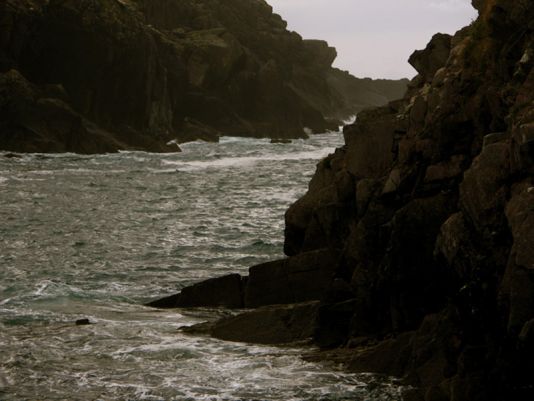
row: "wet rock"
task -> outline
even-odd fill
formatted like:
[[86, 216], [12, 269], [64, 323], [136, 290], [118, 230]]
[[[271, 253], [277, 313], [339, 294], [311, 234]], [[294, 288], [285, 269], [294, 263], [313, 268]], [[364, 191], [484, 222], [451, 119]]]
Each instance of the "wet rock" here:
[[81, 319], [76, 320], [75, 324], [78, 326], [86, 325], [90, 325], [91, 323], [89, 319], [85, 318]]
[[212, 307], [243, 308], [244, 279], [238, 274], [231, 274], [224, 276], [206, 280], [188, 287], [183, 288], [181, 292], [177, 294], [150, 302], [147, 306], [159, 308], [199, 307]]
[[321, 299], [328, 289], [336, 271], [339, 255], [335, 250], [324, 249], [305, 253], [285, 259], [254, 266], [249, 269], [249, 276], [245, 292], [245, 307], [250, 308], [274, 304], [289, 304]]
[[3, 155], [6, 158], [21, 158], [22, 156], [20, 154], [12, 153], [7, 153]]
[[274, 139], [271, 139], [270, 143], [275, 144], [288, 144], [292, 143], [292, 140], [288, 139], [276, 138], [272, 138]]
[[199, 333], [208, 334], [216, 338], [228, 341], [245, 342], [260, 344], [284, 344], [307, 340], [312, 337], [318, 305], [318, 301], [298, 304], [269, 306], [222, 319], [217, 322], [190, 327], [184, 330], [189, 333]]
[[5, 73], [0, 73], [0, 109], [3, 117], [0, 126], [0, 144], [2, 149], [20, 152], [45, 152], [72, 151], [80, 153], [97, 153], [114, 152], [125, 147], [116, 137], [110, 133], [102, 130], [75, 111], [61, 99], [42, 97], [42, 89], [31, 83], [17, 70], [10, 70]]

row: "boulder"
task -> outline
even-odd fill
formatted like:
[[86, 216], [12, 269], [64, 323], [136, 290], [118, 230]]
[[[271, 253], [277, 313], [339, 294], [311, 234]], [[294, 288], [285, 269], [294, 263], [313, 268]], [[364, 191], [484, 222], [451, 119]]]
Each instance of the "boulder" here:
[[188, 287], [183, 288], [180, 293], [150, 302], [147, 306], [159, 308], [201, 307], [214, 307], [241, 308], [244, 306], [243, 302], [244, 282], [243, 278], [238, 274], [232, 274], [224, 276], [206, 280]]
[[450, 35], [438, 33], [434, 35], [425, 49], [416, 51], [409, 57], [409, 62], [427, 82], [431, 82], [433, 77], [439, 69], [445, 66], [451, 49], [451, 37]]

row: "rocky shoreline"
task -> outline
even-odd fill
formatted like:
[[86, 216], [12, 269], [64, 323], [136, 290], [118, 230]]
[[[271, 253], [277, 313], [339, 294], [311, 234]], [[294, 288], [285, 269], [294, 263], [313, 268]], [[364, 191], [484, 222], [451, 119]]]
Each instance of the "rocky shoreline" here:
[[404, 395], [405, 400], [444, 401], [489, 401], [532, 400], [534, 394], [534, 154], [534, 5], [530, 2], [504, 0], [473, 0], [480, 18], [453, 36], [436, 34], [425, 49], [414, 53], [409, 62], [419, 71], [404, 99], [359, 114], [357, 122], [344, 128], [345, 145], [320, 163], [305, 195], [286, 212], [285, 249], [286, 259], [251, 267], [248, 278], [233, 275], [204, 282], [150, 305], [160, 307], [222, 306], [252, 310], [187, 330], [230, 340], [269, 343], [283, 343], [310, 339], [324, 350], [313, 358], [343, 362], [349, 371], [382, 373], [403, 378], [415, 388]]
[[221, 135], [264, 137], [282, 139], [306, 137], [306, 132], [323, 132], [338, 128], [340, 119], [353, 115], [364, 107], [380, 105], [401, 96], [406, 90], [407, 80], [395, 81], [358, 79], [331, 66], [337, 55], [336, 50], [321, 40], [305, 40], [296, 33], [288, 31], [286, 22], [264, 1], [226, 0], [4, 0], [0, 8], [0, 150], [17, 152], [57, 152], [102, 153], [123, 149], [162, 152], [179, 152], [179, 143], [195, 140], [217, 141]]

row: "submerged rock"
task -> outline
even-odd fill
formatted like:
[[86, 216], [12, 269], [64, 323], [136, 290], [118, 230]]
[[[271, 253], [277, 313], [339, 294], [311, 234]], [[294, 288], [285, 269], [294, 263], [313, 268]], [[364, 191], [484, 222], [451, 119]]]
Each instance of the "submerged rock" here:
[[290, 139], [275, 138], [271, 139], [270, 143], [275, 144], [288, 144], [292, 143], [292, 140]]

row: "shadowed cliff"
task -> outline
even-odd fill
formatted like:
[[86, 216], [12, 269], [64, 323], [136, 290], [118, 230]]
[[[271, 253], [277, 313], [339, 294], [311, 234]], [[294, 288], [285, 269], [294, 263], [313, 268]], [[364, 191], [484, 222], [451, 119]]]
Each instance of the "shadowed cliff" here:
[[287, 31], [286, 24], [265, 1], [231, 0], [5, 0], [0, 5], [0, 116], [0, 148], [5, 150], [53, 152], [70, 151], [89, 153], [133, 149], [157, 151], [177, 151], [176, 144], [166, 145], [170, 141], [182, 142], [199, 139], [215, 141], [221, 135], [290, 138], [305, 137], [305, 127], [315, 132], [323, 132], [337, 127], [339, 118], [346, 118], [368, 105], [374, 105], [402, 96], [406, 81], [392, 81], [392, 90], [365, 80], [366, 92], [374, 92], [374, 96], [354, 98], [355, 78], [331, 68], [337, 52], [321, 40], [303, 40], [297, 33]]

